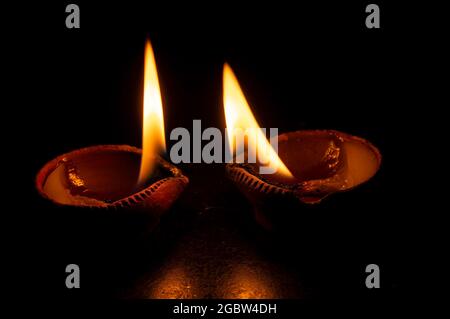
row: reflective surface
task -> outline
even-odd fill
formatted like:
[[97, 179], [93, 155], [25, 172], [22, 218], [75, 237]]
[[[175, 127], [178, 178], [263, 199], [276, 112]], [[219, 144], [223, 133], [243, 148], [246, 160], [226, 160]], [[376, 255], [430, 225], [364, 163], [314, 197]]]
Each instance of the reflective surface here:
[[[270, 252], [273, 248], [264, 239], [265, 234], [255, 223], [251, 214], [251, 208], [226, 177], [222, 167], [210, 167], [207, 174], [197, 174], [195, 170], [189, 189], [178, 204], [161, 222], [160, 228], [153, 238], [162, 256], [153, 255], [153, 264], [143, 271], [125, 293], [124, 297], [141, 298], [288, 298], [300, 298], [304, 293], [301, 281], [295, 279], [295, 275], [282, 261], [274, 259]], [[148, 258], [152, 260], [151, 251], [143, 252]], [[211, 176], [217, 177], [215, 183], [211, 184]]]

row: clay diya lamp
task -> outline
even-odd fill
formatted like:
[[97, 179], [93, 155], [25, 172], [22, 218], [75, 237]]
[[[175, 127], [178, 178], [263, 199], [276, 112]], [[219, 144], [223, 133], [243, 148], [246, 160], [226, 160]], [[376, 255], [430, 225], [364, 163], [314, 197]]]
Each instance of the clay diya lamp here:
[[306, 130], [280, 134], [278, 140], [278, 154], [280, 158], [292, 174], [294, 178], [286, 178], [277, 174], [269, 175], [259, 174], [258, 164], [236, 163], [227, 164], [227, 171], [229, 176], [253, 205], [256, 220], [267, 229], [271, 229], [288, 224], [292, 221], [291, 217], [304, 214], [307, 207], [319, 203], [328, 196], [337, 193], [351, 190], [365, 183], [375, 175], [381, 165], [381, 155], [377, 148], [364, 139], [341, 132], [330, 130]]
[[50, 201], [57, 206], [75, 209], [79, 214], [81, 210], [89, 215], [99, 212], [105, 212], [102, 218], [115, 219], [115, 224], [121, 226], [136, 224], [141, 224], [141, 229], [152, 230], [157, 224], [162, 214], [170, 208], [183, 191], [188, 183], [188, 178], [176, 167], [159, 156], [155, 157], [156, 164], [152, 173], [141, 186], [137, 187], [136, 181], [140, 170], [142, 151], [135, 147], [124, 145], [101, 145], [76, 150], [59, 156], [44, 165], [37, 175], [36, 182], [36, 187], [40, 195]]
[[[331, 194], [350, 190], [368, 181], [380, 169], [381, 155], [377, 148], [364, 139], [336, 131], [328, 130], [319, 130], [299, 131], [278, 135], [278, 153], [262, 132], [253, 114], [236, 77], [230, 66], [225, 63], [223, 71], [223, 102], [229, 145], [229, 153], [233, 155], [233, 162], [226, 165], [226, 169], [229, 176], [253, 205], [257, 221], [266, 228], [271, 229], [291, 226], [298, 229], [298, 217], [304, 215], [305, 208], [318, 203]], [[256, 160], [250, 160], [250, 154], [258, 153], [267, 154], [264, 166]], [[264, 174], [259, 168], [268, 165], [274, 169], [272, 174]], [[314, 220], [303, 219], [303, 226]], [[247, 140], [242, 138], [242, 132], [247, 133]]]
[[[165, 149], [164, 123], [162, 102], [154, 55], [150, 42], [147, 40], [145, 52], [143, 116], [143, 150], [125, 145], [103, 145], [85, 148], [61, 155], [46, 164], [37, 175], [36, 186], [40, 195], [58, 206], [63, 206], [71, 211], [76, 210], [73, 220], [78, 220], [82, 217], [87, 217], [85, 224], [80, 225], [85, 229], [93, 218], [103, 227], [110, 221], [116, 231], [129, 230], [133, 233], [135, 229], [151, 230], [157, 223], [160, 217], [175, 201], [180, 195], [188, 183], [188, 179], [179, 169], [159, 156]], [[105, 214], [93, 213], [83, 214], [80, 210], [84, 211], [93, 209]]]

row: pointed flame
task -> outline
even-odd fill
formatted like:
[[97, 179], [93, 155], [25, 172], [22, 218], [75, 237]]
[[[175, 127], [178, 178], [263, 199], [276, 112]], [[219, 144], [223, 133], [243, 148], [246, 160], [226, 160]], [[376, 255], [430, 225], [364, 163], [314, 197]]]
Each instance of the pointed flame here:
[[145, 54], [144, 89], [143, 106], [143, 123], [142, 152], [141, 163], [138, 182], [138, 185], [142, 185], [148, 179], [154, 168], [155, 164], [155, 156], [160, 152], [164, 152], [166, 149], [165, 141], [164, 122], [162, 103], [156, 65], [154, 54], [150, 41], [148, 39], [146, 43]]
[[253, 129], [256, 135], [253, 143], [249, 142], [247, 144], [248, 151], [253, 151], [265, 165], [272, 168], [279, 174], [287, 178], [294, 178], [289, 170], [281, 160], [261, 130], [256, 120], [244, 95], [237, 79], [230, 66], [225, 63], [223, 71], [223, 99], [226, 122], [228, 139], [230, 147], [230, 153], [233, 154], [236, 152], [237, 146], [234, 142], [236, 139], [236, 134], [237, 130]]

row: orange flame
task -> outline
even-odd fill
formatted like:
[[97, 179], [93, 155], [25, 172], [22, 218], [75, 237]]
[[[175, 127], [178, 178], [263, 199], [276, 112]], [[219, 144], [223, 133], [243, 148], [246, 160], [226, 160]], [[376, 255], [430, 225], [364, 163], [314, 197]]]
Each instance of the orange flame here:
[[230, 66], [225, 63], [223, 71], [223, 100], [226, 122], [229, 145], [231, 154], [235, 154], [238, 148], [234, 142], [238, 140], [237, 132], [251, 129], [255, 135], [252, 141], [248, 140], [247, 145], [248, 151], [253, 151], [255, 155], [258, 152], [258, 159], [268, 167], [272, 168], [277, 173], [284, 177], [293, 178], [293, 176], [289, 170], [281, 160], [267, 139], [263, 132], [259, 129], [260, 127], [257, 122], [244, 95], [237, 79]]
[[163, 110], [162, 103], [155, 59], [151, 43], [147, 39], [145, 50], [144, 92], [143, 103], [143, 126], [142, 153], [140, 170], [139, 174], [138, 185], [142, 185], [148, 179], [154, 168], [155, 164], [155, 157], [157, 153], [166, 151]]

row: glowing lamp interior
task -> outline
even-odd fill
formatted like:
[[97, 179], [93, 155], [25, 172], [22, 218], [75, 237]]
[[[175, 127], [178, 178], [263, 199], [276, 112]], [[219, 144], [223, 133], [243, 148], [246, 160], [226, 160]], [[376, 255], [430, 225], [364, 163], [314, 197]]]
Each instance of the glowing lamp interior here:
[[248, 140], [247, 145], [247, 151], [251, 151], [258, 154], [258, 160], [266, 166], [272, 168], [276, 173], [288, 179], [292, 179], [293, 175], [282, 161], [267, 139], [257, 122], [253, 114], [241, 88], [235, 75], [229, 65], [225, 63], [223, 73], [223, 100], [227, 131], [227, 135], [231, 154], [235, 154], [239, 153], [240, 147], [235, 143], [238, 139], [237, 132], [241, 132], [250, 129], [256, 135], [254, 139]]
[[138, 186], [142, 186], [147, 181], [155, 167], [155, 155], [166, 150], [164, 126], [164, 121], [162, 103], [155, 59], [152, 47], [149, 40], [147, 41], [145, 51], [144, 91], [143, 104], [143, 124], [142, 147], [142, 155], [138, 181]]

